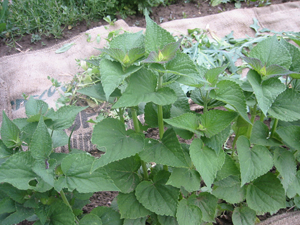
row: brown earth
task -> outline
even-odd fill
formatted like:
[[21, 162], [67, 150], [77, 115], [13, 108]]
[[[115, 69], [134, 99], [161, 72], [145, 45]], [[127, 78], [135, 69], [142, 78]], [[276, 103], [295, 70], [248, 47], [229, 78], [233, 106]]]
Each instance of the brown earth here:
[[[205, 16], [235, 9], [234, 3], [219, 4], [221, 5], [214, 7], [210, 6], [210, 1], [206, 0], [197, 0], [191, 1], [183, 0], [179, 0], [178, 3], [165, 7], [161, 6], [153, 8], [152, 11], [151, 18], [158, 24], [172, 20]], [[22, 51], [32, 51], [49, 47], [79, 34], [87, 30], [98, 26], [107, 25], [108, 23], [103, 20], [99, 20], [88, 23], [84, 22], [79, 23], [70, 30], [66, 29], [65, 30], [61, 39], [57, 39], [50, 37], [42, 36], [42, 40], [35, 43], [31, 43], [31, 35], [25, 35], [19, 40], [15, 46], [8, 45], [3, 39], [0, 39], [0, 57], [7, 55], [16, 54]], [[96, 192], [90, 199], [91, 202], [83, 208], [84, 213], [88, 213], [94, 208], [100, 206], [110, 206], [117, 193], [118, 192]], [[145, 27], [146, 23], [143, 15], [139, 14], [138, 15], [130, 16], [125, 19], [126, 23], [130, 26], [134, 26]], [[232, 225], [231, 215], [225, 213], [216, 219], [216, 223], [213, 225]], [[251, 3], [243, 2], [241, 4], [241, 8], [247, 8], [256, 7], [257, 2], [249, 2]], [[298, 0], [272, 0], [271, 4], [279, 4], [287, 2], [300, 1]], [[267, 214], [259, 217], [262, 220], [267, 219], [271, 215]], [[34, 223], [24, 221], [18, 225], [29, 225]], [[153, 134], [152, 137], [155, 138], [157, 131], [153, 130]]]

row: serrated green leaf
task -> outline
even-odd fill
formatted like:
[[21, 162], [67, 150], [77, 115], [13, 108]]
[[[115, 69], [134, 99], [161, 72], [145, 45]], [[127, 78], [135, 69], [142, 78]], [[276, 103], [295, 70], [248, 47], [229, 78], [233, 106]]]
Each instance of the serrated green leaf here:
[[274, 65], [278, 65], [283, 67], [287, 69], [289, 69], [292, 60], [291, 56], [288, 51], [277, 39], [276, 35], [273, 36], [268, 38], [260, 42], [250, 51], [249, 56], [255, 58], [259, 59], [262, 63], [262, 64], [267, 66]]
[[86, 153], [79, 153], [77, 154], [70, 154], [64, 158], [61, 164], [61, 168], [65, 176], [64, 178], [68, 189], [71, 190], [77, 189], [76, 190], [81, 193], [87, 193], [101, 191], [120, 191], [115, 185], [108, 175], [105, 170], [101, 169], [97, 170], [92, 173], [90, 172], [93, 163], [95, 159], [94, 157]]
[[300, 195], [300, 188], [299, 190], [300, 184], [300, 171], [298, 170], [295, 177], [293, 181], [288, 188], [286, 192], [287, 196], [290, 198], [294, 198], [296, 194]]
[[212, 193], [215, 196], [220, 199], [222, 199], [229, 203], [234, 204], [241, 202], [245, 200], [246, 192], [246, 188], [245, 186], [241, 187], [241, 183], [238, 176], [232, 176], [232, 175], [220, 181], [215, 182], [214, 185]]
[[1, 214], [7, 213], [11, 213], [16, 211], [16, 208], [15, 203], [11, 198], [7, 197], [0, 200], [0, 210]]
[[60, 108], [50, 116], [48, 117], [53, 120], [50, 122], [44, 122], [53, 130], [59, 130], [66, 129], [72, 126], [76, 117], [78, 113], [87, 108], [88, 107], [82, 107], [70, 105], [66, 106], [64, 106]]
[[269, 114], [274, 117], [280, 120], [287, 121], [292, 121], [299, 120], [300, 118], [300, 110], [299, 112], [300, 104], [300, 93], [297, 92], [291, 89], [287, 89], [279, 95], [274, 102], [269, 110]]
[[248, 117], [246, 107], [246, 102], [245, 97], [243, 91], [240, 86], [236, 83], [232, 81], [227, 80], [223, 80], [219, 82], [218, 82], [215, 89], [210, 92], [210, 97], [211, 97], [224, 102], [234, 107], [239, 113], [243, 118], [243, 119], [249, 123], [251, 123]]
[[241, 178], [242, 182], [241, 183], [242, 186], [247, 183], [252, 181], [258, 177], [265, 174], [266, 173], [273, 167], [273, 163], [272, 156], [268, 149], [264, 146], [256, 145], [251, 148], [250, 147], [250, 143], [248, 139], [244, 136], [240, 136], [237, 141], [237, 149], [239, 161], [240, 162]]
[[[41, 100], [37, 100], [30, 96], [30, 97], [26, 103], [25, 106], [25, 112], [28, 118], [29, 118], [36, 115], [43, 115], [47, 112], [49, 107], [47, 103]], [[38, 117], [36, 121], [39, 121], [39, 119]]]
[[255, 224], [256, 216], [256, 212], [248, 207], [246, 206], [242, 206], [244, 207], [236, 207], [233, 212], [232, 218], [233, 222], [234, 225], [251, 225]]
[[299, 150], [300, 150], [300, 138], [299, 140], [300, 132], [300, 128], [299, 126], [291, 125], [289, 126], [281, 126], [276, 129], [276, 133], [281, 137], [283, 142], [294, 149]]
[[141, 162], [138, 156], [133, 156], [128, 158], [114, 162], [110, 163], [109, 165], [105, 166], [105, 170], [106, 170], [108, 174], [114, 182], [117, 187], [124, 193], [129, 193], [133, 191], [140, 181], [137, 172], [141, 165]]
[[188, 192], [191, 192], [196, 191], [200, 189], [200, 183], [201, 181], [199, 173], [196, 170], [188, 168], [174, 168], [172, 173], [169, 179], [166, 184], [169, 185], [171, 185], [178, 188], [184, 187]]
[[121, 216], [121, 218], [131, 219], [135, 219], [139, 218], [144, 217], [151, 214], [151, 211], [147, 210], [137, 199], [134, 192], [132, 192], [127, 194], [121, 193], [118, 194], [117, 199], [118, 206]]
[[124, 52], [128, 52], [130, 49], [143, 47], [144, 45], [144, 35], [142, 31], [134, 33], [132, 33], [126, 32], [115, 37], [114, 37], [110, 43], [110, 48], [114, 48], [123, 50]]
[[215, 110], [211, 110], [204, 113], [200, 116], [201, 125], [203, 126], [203, 130], [207, 137], [211, 137], [219, 133], [229, 126], [231, 123], [238, 115], [236, 112], [229, 111]]
[[32, 167], [33, 172], [34, 172], [44, 180], [42, 181], [44, 181], [52, 187], [54, 186], [54, 179], [55, 173], [54, 175], [54, 170], [56, 166], [56, 160], [54, 159], [50, 159], [52, 160], [39, 160], [41, 161], [36, 160], [36, 161]]
[[167, 44], [175, 42], [175, 40], [173, 36], [167, 31], [159, 26], [152, 20], [150, 18], [147, 14], [146, 16], [146, 25], [145, 44], [146, 52], [149, 53], [155, 51], [153, 52], [157, 52], [167, 45]]
[[188, 201], [189, 205], [194, 205], [200, 208], [202, 213], [202, 220], [206, 222], [215, 222], [215, 219], [217, 211], [218, 199], [214, 196], [211, 194], [207, 192], [201, 192], [199, 195], [193, 194], [188, 198]]
[[264, 124], [264, 123], [260, 121], [256, 121], [253, 125], [250, 141], [253, 145], [254, 144], [265, 146], [278, 146], [282, 144], [277, 140], [268, 136], [270, 132], [268, 126]]
[[157, 216], [158, 222], [162, 225], [178, 225], [178, 223], [175, 217], [169, 216], [163, 216], [159, 215]]
[[144, 218], [130, 219], [124, 219], [124, 224], [122, 225], [145, 225], [146, 223], [147, 217], [142, 217]]
[[44, 122], [43, 118], [41, 117], [37, 127], [34, 133], [33, 132], [32, 140], [30, 143], [29, 147], [32, 157], [37, 160], [44, 160], [48, 158], [52, 151], [52, 140], [47, 128], [46, 124]]
[[0, 186], [1, 192], [5, 193], [5, 194], [18, 203], [23, 204], [27, 200], [25, 200], [28, 195], [27, 190], [20, 190], [10, 184], [6, 183], [1, 183]]
[[179, 48], [181, 44], [182, 39], [181, 39], [176, 42], [171, 43], [166, 45], [163, 49], [161, 49], [157, 52], [150, 52], [149, 57], [142, 61], [145, 63], [158, 63], [163, 64], [168, 62], [174, 58], [176, 53]]
[[9, 157], [14, 153], [13, 150], [7, 148], [3, 142], [4, 141], [0, 140], [0, 159], [7, 158]]
[[7, 148], [12, 148], [21, 145], [19, 136], [20, 132], [19, 128], [9, 119], [4, 111], [3, 110], [2, 120], [1, 133], [1, 137], [4, 144]]
[[92, 214], [88, 214], [86, 215], [79, 221], [79, 225], [101, 225], [103, 224], [101, 220], [97, 215]]
[[216, 84], [218, 80], [218, 76], [222, 73], [223, 73], [227, 66], [225, 64], [225, 66], [213, 68], [206, 71], [205, 76], [206, 80], [210, 83], [210, 86], [214, 87]]
[[[38, 175], [33, 172], [31, 168], [35, 161], [31, 155], [29, 151], [25, 152], [20, 152], [15, 154], [5, 161], [0, 167], [0, 182], [6, 182], [12, 185], [21, 190], [28, 190], [33, 189], [38, 190], [42, 192], [51, 189], [51, 186], [47, 185]], [[38, 185], [34, 186], [29, 185], [30, 181], [36, 181]]]
[[187, 199], [182, 199], [179, 203], [177, 210], [176, 216], [179, 225], [189, 225], [187, 224], [199, 225], [201, 224], [202, 216], [202, 214], [201, 209], [194, 205], [189, 205]]
[[255, 94], [258, 104], [260, 108], [266, 116], [269, 109], [279, 94], [283, 92], [286, 88], [284, 84], [277, 78], [271, 78], [265, 81], [262, 81], [260, 75], [254, 71], [250, 70], [247, 75], [247, 78], [251, 85]]
[[216, 177], [217, 172], [221, 169], [224, 163], [225, 159], [225, 155], [224, 151], [222, 151], [217, 155], [215, 151], [205, 146], [201, 139], [194, 139], [190, 146], [190, 153], [192, 161], [208, 188], [209, 187], [210, 187]]
[[[91, 86], [90, 86], [77, 90], [77, 92], [102, 101], [106, 101], [105, 91], [104, 93], [103, 87], [101, 83], [98, 83]], [[121, 96], [120, 90], [119, 89], [115, 89], [114, 93], [113, 91], [108, 100], [108, 102], [109, 102], [113, 103], [114, 99]]]
[[122, 66], [120, 63], [111, 61], [106, 59], [102, 59], [100, 62], [101, 80], [107, 101], [109, 97], [118, 86], [128, 77], [132, 74], [138, 71], [142, 67], [134, 66], [130, 66], [130, 67], [123, 70]]
[[297, 170], [297, 166], [295, 158], [292, 152], [291, 152], [286, 149], [281, 148], [277, 148], [274, 153], [274, 164], [280, 175], [279, 178], [285, 190], [287, 190], [289, 186], [293, 181], [295, 178]]
[[215, 135], [209, 138], [204, 136], [202, 137], [201, 138], [205, 145], [210, 148], [214, 150], [217, 154], [218, 155], [220, 151], [222, 151], [224, 143], [226, 142], [230, 134], [231, 129], [231, 125], [230, 125], [222, 131]]
[[89, 213], [92, 214], [97, 215], [102, 221], [103, 224], [108, 225], [123, 225], [123, 221], [124, 220], [120, 219], [120, 214], [116, 211], [109, 207], [100, 206], [100, 207], [95, 208]]
[[286, 47], [292, 57], [292, 63], [289, 69], [292, 71], [300, 72], [300, 64], [298, 59], [300, 58], [300, 49], [292, 44], [286, 41], [285, 39], [281, 38], [280, 43], [285, 47]]
[[139, 152], [143, 150], [144, 144], [144, 136], [141, 134], [135, 133], [131, 131], [126, 131], [124, 123], [116, 119], [107, 118], [95, 125], [92, 136], [92, 143], [97, 145], [100, 150], [107, 152], [94, 162], [92, 167], [92, 171], [103, 166], [115, 161], [132, 156]]
[[181, 115], [170, 119], [164, 119], [165, 122], [177, 128], [179, 128], [191, 131], [191, 132], [200, 134], [202, 133], [198, 131], [198, 129], [200, 122], [200, 118], [197, 114], [189, 113], [185, 113]]
[[12, 224], [17, 224], [21, 222], [27, 218], [33, 215], [34, 214], [34, 210], [32, 208], [28, 208], [21, 206], [23, 205], [17, 204], [16, 205], [16, 211], [13, 213], [8, 215], [5, 219], [1, 220], [1, 224], [5, 225], [7, 224], [11, 225]]
[[158, 164], [180, 167], [184, 167], [188, 168], [189, 166], [189, 158], [188, 154], [185, 153], [180, 144], [173, 129], [168, 129], [164, 134], [162, 140], [160, 141], [152, 139], [146, 139], [145, 142], [145, 150], [139, 153], [140, 156], [143, 161], [148, 162], [155, 162]]
[[137, 186], [136, 191], [136, 193], [135, 193], [138, 200], [145, 208], [159, 215], [175, 216], [176, 211], [178, 202], [179, 189], [176, 188], [168, 185], [166, 185], [158, 181], [158, 182], [154, 183], [151, 181], [143, 181]]
[[68, 142], [69, 138], [65, 131], [63, 130], [54, 130], [51, 137], [52, 139], [52, 146], [54, 150], [55, 148], [63, 146], [68, 145]]
[[148, 70], [143, 68], [137, 72], [131, 75], [128, 82], [128, 86], [123, 94], [116, 103], [113, 107], [114, 108], [127, 107], [136, 106], [143, 102], [145, 103], [152, 102], [158, 105], [168, 105], [174, 103], [177, 99], [176, 95], [172, 89], [165, 87], [156, 90], [157, 86], [157, 80], [156, 75]]
[[217, 180], [219, 181], [224, 179], [230, 176], [238, 176], [240, 175], [240, 171], [235, 162], [230, 156], [226, 154], [225, 159], [225, 161], [222, 167], [217, 173]]
[[207, 105], [207, 109], [208, 109], [220, 106], [224, 106], [226, 104], [222, 102], [215, 99], [213, 99], [209, 97], [209, 91], [204, 89], [205, 88], [195, 88], [191, 93], [191, 99], [197, 104], [202, 106]]
[[249, 207], [250, 208], [258, 212], [273, 212], [286, 207], [285, 200], [286, 202], [285, 192], [279, 180], [275, 175], [271, 173], [267, 173], [253, 181], [252, 183], [248, 185], [247, 190], [246, 200]]

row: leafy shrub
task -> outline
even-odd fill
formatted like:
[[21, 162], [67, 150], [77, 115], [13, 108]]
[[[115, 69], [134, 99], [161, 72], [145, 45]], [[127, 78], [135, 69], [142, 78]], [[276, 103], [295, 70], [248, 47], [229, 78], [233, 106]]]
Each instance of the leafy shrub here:
[[[100, 118], [93, 129], [92, 142], [105, 152], [99, 159], [79, 150], [71, 150], [70, 154], [53, 153], [53, 144], [57, 143], [54, 132], [70, 126], [71, 121], [82, 108], [67, 105], [55, 112], [39, 100], [30, 99], [26, 106], [27, 119], [10, 121], [4, 113], [1, 131], [0, 200], [0, 217], [8, 225], [26, 218], [38, 220], [37, 224], [78, 224], [131, 224], [184, 225], [212, 223], [219, 214], [231, 209], [233, 224], [255, 224], [257, 214], [273, 212], [286, 207], [286, 198], [299, 200], [299, 146], [300, 96], [298, 80], [300, 76], [300, 50], [283, 39], [274, 35], [263, 40], [251, 49], [243, 59], [250, 68], [246, 79], [242, 80], [222, 75], [227, 66], [207, 68], [195, 65], [191, 57], [180, 51], [182, 39], [176, 39], [146, 16], [147, 25], [146, 33], [125, 33], [115, 37], [110, 41], [109, 48], [101, 50], [100, 61], [89, 61], [96, 65], [94, 83], [78, 91], [95, 99], [110, 102], [120, 118]], [[74, 201], [87, 198], [92, 191], [120, 191], [112, 208], [98, 207], [92, 210], [90, 214], [82, 215]], [[191, 112], [186, 94], [182, 89], [183, 85], [192, 87], [190, 99], [203, 107], [203, 114]], [[134, 123], [134, 130], [126, 130], [123, 113], [127, 110]], [[144, 133], [149, 128], [159, 128], [159, 139], [146, 138]], [[188, 144], [179, 142], [178, 136], [192, 141]], [[145, 125], [138, 120], [138, 114], [144, 114]], [[23, 152], [21, 147], [24, 141], [30, 150]], [[265, 120], [272, 121], [270, 127], [265, 124]], [[229, 147], [229, 138], [234, 138]]]

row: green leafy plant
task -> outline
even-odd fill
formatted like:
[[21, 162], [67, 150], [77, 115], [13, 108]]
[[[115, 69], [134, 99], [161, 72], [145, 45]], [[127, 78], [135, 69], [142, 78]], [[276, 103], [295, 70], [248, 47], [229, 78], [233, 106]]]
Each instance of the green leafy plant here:
[[[112, 38], [108, 48], [101, 49], [101, 56], [86, 62], [93, 66], [93, 72], [87, 75], [90, 84], [76, 92], [101, 101], [107, 101], [118, 114], [118, 118], [101, 118], [94, 126], [92, 141], [104, 154], [98, 159], [79, 150], [71, 150], [70, 154], [53, 153], [54, 131], [69, 127], [71, 118], [65, 121], [71, 110], [66, 106], [55, 112], [39, 100], [28, 99], [26, 111], [28, 119], [11, 121], [4, 114], [1, 132], [1, 150], [3, 162], [0, 166], [0, 181], [2, 186], [8, 185], [13, 192], [0, 191], [3, 203], [7, 204], [1, 218], [11, 218], [13, 214], [29, 210], [20, 220], [27, 218], [38, 220], [37, 224], [55, 223], [72, 224], [106, 224], [169, 225], [212, 224], [217, 216], [226, 211], [232, 211], [233, 224], [254, 224], [258, 215], [269, 212], [273, 213], [286, 206], [286, 199], [291, 204], [298, 204], [299, 193], [299, 119], [300, 96], [298, 79], [300, 75], [299, 48], [276, 35], [263, 38], [254, 47], [244, 46], [244, 60], [249, 70], [246, 78], [242, 79], [226, 75], [227, 64], [226, 60], [216, 67], [217, 59], [209, 62], [210, 68], [195, 64], [193, 56], [181, 52], [182, 39], [175, 38], [146, 16], [147, 25], [145, 33], [124, 33]], [[111, 208], [97, 207], [85, 216], [81, 214], [80, 207], [74, 208], [73, 199], [87, 199], [90, 192], [103, 191], [120, 191]], [[201, 114], [191, 111], [184, 87], [189, 87], [190, 99], [204, 108]], [[158, 128], [159, 135], [157, 139], [144, 137], [149, 128]], [[125, 129], [125, 112], [133, 121], [134, 129]], [[18, 191], [26, 193], [22, 201], [13, 194]], [[39, 199], [46, 195], [47, 199], [32, 206], [33, 199]], [[19, 148], [26, 142], [29, 150], [24, 152]], [[74, 108], [74, 117], [82, 108]], [[144, 113], [144, 123], [137, 118]]]

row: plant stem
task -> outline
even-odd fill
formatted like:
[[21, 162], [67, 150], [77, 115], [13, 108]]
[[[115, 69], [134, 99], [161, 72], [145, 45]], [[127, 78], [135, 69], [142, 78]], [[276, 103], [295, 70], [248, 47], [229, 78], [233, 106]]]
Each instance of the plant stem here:
[[251, 123], [248, 128], [247, 132], [247, 136], [250, 140], [250, 138], [252, 132], [253, 124], [255, 120], [256, 114], [257, 105], [255, 105], [253, 109], [254, 110], [250, 110], [251, 114]]
[[275, 134], [276, 129], [278, 124], [278, 119], [275, 119], [271, 130], [271, 134], [270, 137], [273, 138]]
[[123, 117], [124, 113], [124, 109], [123, 108], [119, 108], [117, 112], [121, 122], [124, 123], [124, 115]]
[[[131, 108], [131, 112], [134, 125], [135, 130], [138, 134], [139, 133], [141, 132], [139, 122], [137, 115], [137, 112], [135, 108]], [[145, 162], [141, 160], [141, 163], [142, 167], [145, 180], [148, 180], [148, 170]]]
[[[162, 105], [158, 105], [158, 118], [159, 134], [161, 140], [163, 138], [164, 130], [163, 114], [163, 110]], [[163, 78], [163, 74], [160, 74], [158, 84], [158, 89], [162, 88]]]
[[[61, 190], [60, 193], [61, 197], [63, 201], [71, 210], [73, 212], [72, 208], [68, 200], [67, 199], [63, 190]], [[75, 215], [75, 219], [78, 224], [79, 222], [79, 221], [77, 217]]]

